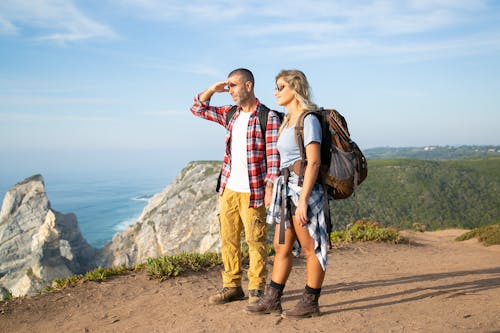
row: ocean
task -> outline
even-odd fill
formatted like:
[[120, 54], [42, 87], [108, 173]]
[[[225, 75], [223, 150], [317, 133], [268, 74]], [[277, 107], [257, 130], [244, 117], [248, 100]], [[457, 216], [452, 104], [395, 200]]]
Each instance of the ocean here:
[[[53, 209], [61, 213], [74, 213], [77, 217], [78, 223], [83, 235], [92, 246], [100, 248], [110, 241], [117, 232], [125, 230], [127, 226], [136, 222], [151, 196], [162, 191], [173, 180], [163, 176], [149, 174], [140, 176], [128, 177], [123, 176], [109, 177], [89, 176], [85, 177], [43, 176], [47, 195]], [[24, 179], [19, 179], [10, 184], [0, 183], [0, 197], [2, 201], [7, 191], [16, 183]]]

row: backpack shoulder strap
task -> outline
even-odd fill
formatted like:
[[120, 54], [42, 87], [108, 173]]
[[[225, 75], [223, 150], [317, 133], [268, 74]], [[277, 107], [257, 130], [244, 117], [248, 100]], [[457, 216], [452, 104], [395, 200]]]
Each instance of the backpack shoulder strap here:
[[[267, 124], [268, 119], [268, 115], [270, 110], [268, 107], [261, 103], [260, 105], [260, 109], [258, 114], [261, 131], [265, 140], [265, 135]], [[237, 105], [233, 105], [229, 110], [226, 115], [226, 127], [228, 126], [237, 109]]]
[[259, 115], [259, 120], [262, 134], [263, 134], [264, 139], [265, 141], [265, 136], [268, 119], [269, 112], [270, 110], [268, 107], [261, 103], [258, 117]]
[[229, 126], [230, 121], [234, 115], [237, 109], [237, 105], [233, 105], [229, 110], [226, 115], [226, 121], [225, 123], [227, 129], [228, 124]]

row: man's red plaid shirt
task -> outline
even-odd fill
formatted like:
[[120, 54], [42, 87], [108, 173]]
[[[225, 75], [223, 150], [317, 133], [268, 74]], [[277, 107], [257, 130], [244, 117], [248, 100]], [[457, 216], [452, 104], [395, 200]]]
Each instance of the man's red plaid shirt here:
[[[266, 128], [265, 141], [261, 130], [258, 114], [261, 104], [257, 99], [257, 105], [250, 115], [247, 131], [248, 172], [250, 188], [250, 199], [249, 208], [256, 208], [264, 204], [265, 186], [267, 182], [273, 183], [279, 174], [279, 166], [280, 164], [279, 153], [276, 146], [279, 128], [281, 124], [279, 118], [275, 112], [270, 111]], [[231, 134], [233, 125], [242, 110], [238, 107], [229, 123], [226, 127], [226, 115], [232, 106], [230, 105], [218, 107], [210, 106], [208, 102], [203, 102], [199, 100], [199, 95], [195, 96], [193, 105], [190, 110], [195, 116], [215, 122], [223, 126], [227, 128], [227, 132], [225, 140], [226, 146], [222, 169], [221, 184], [219, 194], [223, 192], [230, 174], [231, 168]]]

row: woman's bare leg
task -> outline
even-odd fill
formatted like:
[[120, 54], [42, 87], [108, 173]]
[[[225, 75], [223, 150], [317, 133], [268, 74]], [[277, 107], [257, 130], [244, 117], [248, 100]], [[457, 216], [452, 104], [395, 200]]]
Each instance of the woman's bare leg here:
[[277, 224], [275, 231], [273, 245], [276, 253], [275, 255], [271, 278], [275, 283], [285, 285], [291, 271], [293, 262], [292, 253], [292, 247], [296, 239], [295, 231], [291, 228], [285, 230], [285, 244], [279, 244], [279, 224]]
[[314, 251], [314, 239], [310, 235], [307, 227], [303, 227], [292, 217], [294, 227], [296, 236], [300, 243], [303, 251], [306, 258], [306, 270], [307, 274], [306, 278], [308, 286], [312, 288], [321, 288], [324, 280], [325, 274], [319, 261]]

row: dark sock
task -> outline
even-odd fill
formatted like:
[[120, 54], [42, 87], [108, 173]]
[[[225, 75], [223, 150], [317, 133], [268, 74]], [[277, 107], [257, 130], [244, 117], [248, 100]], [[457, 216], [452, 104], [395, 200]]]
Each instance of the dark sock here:
[[270, 285], [272, 287], [276, 289], [281, 292], [283, 292], [285, 285], [286, 284], [279, 284], [271, 280]]
[[320, 295], [321, 291], [321, 288], [313, 288], [309, 287], [306, 283], [305, 289], [308, 294], [319, 295]]

